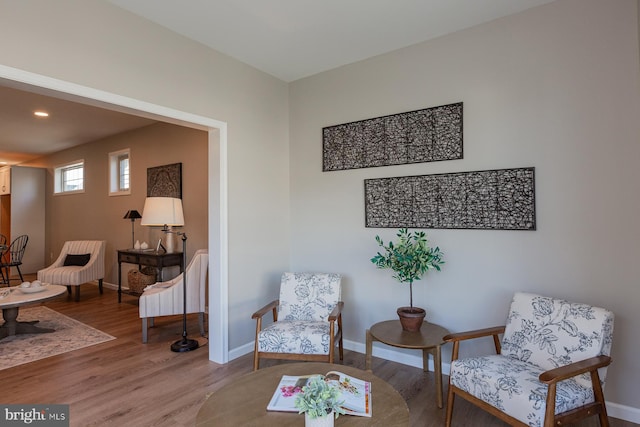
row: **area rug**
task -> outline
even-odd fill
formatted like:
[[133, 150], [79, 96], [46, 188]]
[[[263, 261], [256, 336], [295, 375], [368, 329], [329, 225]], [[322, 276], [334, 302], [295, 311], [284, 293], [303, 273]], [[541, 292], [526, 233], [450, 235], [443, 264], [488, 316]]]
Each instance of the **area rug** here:
[[39, 320], [37, 326], [45, 328], [52, 328], [56, 332], [36, 334], [24, 334], [6, 337], [0, 340], [0, 370], [87, 347], [115, 339], [114, 337], [62, 314], [43, 306], [22, 308], [19, 312], [18, 321], [24, 321]]

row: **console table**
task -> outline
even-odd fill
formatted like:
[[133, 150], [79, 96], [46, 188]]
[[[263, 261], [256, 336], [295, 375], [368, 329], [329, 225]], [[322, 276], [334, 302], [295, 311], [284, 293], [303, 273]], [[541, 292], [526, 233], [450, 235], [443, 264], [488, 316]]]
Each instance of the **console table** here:
[[140, 270], [143, 266], [148, 266], [156, 268], [159, 273], [159, 280], [163, 282], [163, 268], [171, 266], [180, 266], [180, 272], [184, 272], [183, 252], [177, 252], [167, 253], [160, 251], [150, 251], [130, 249], [117, 250], [118, 256], [118, 302], [121, 303], [122, 285], [122, 263], [137, 264]]

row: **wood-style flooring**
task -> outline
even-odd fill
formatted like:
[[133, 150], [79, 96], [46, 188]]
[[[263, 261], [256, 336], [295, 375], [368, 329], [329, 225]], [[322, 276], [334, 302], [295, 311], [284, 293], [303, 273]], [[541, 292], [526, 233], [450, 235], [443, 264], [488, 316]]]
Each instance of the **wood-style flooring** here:
[[[170, 351], [170, 344], [181, 337], [181, 316], [156, 318], [156, 327], [150, 330], [148, 344], [141, 343], [141, 328], [136, 297], [124, 295], [122, 303], [117, 304], [117, 293], [106, 288], [101, 296], [95, 285], [87, 284], [82, 286], [80, 303], [65, 295], [44, 305], [116, 337], [112, 341], [0, 371], [1, 404], [62, 403], [70, 405], [70, 425], [75, 427], [98, 426], [169, 426], [194, 426], [197, 412], [208, 394], [252, 370], [252, 355], [245, 355], [225, 365], [219, 365], [208, 360], [207, 340], [198, 334], [197, 317], [189, 316], [189, 337], [200, 339], [202, 347], [192, 352], [174, 353]], [[425, 426], [444, 426], [444, 409], [438, 409], [435, 402], [434, 381], [433, 373], [425, 373], [420, 369], [373, 357], [373, 372], [396, 388], [406, 400], [410, 410], [412, 427]], [[458, 398], [454, 415], [454, 425], [479, 427], [507, 425]], [[346, 350], [344, 364], [364, 369], [364, 355]], [[630, 427], [638, 425], [611, 418], [611, 427]], [[598, 426], [597, 416], [576, 425], [582, 427]], [[263, 366], [282, 362], [266, 361]], [[336, 426], [341, 426], [338, 418]]]

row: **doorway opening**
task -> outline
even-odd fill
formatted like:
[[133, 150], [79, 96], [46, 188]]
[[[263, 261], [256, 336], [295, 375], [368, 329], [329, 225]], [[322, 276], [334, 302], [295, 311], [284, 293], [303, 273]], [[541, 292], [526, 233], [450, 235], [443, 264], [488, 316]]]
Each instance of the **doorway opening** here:
[[208, 306], [209, 340], [209, 359], [217, 363], [228, 363], [228, 357], [228, 228], [227, 163], [227, 123], [211, 118], [197, 115], [114, 94], [5, 66], [0, 65], [0, 85], [2, 85], [69, 100], [79, 103], [139, 116], [201, 130], [208, 132], [208, 178], [209, 182], [208, 207], [208, 229], [209, 265], [216, 265], [215, 274], [209, 274], [209, 302]]

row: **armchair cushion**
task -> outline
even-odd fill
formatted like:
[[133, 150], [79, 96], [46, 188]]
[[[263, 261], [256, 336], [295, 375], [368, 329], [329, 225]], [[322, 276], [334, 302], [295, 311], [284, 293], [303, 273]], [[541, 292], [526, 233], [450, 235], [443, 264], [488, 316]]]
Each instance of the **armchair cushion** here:
[[292, 321], [284, 321], [275, 322], [261, 331], [258, 341], [258, 351], [264, 352], [268, 352], [300, 354], [328, 354], [330, 346], [329, 323], [325, 321], [305, 321], [296, 320]]
[[63, 266], [85, 266], [89, 261], [91, 256], [90, 252], [86, 254], [68, 254], [64, 261]]
[[[509, 357], [498, 355], [488, 356], [455, 360], [451, 364], [451, 373], [450, 380], [451, 384], [491, 405], [530, 426], [542, 426], [545, 415], [547, 386], [539, 381], [539, 375], [544, 371], [533, 364]], [[584, 385], [573, 378], [557, 383], [555, 414], [561, 413], [584, 405], [594, 401], [594, 396], [592, 388]]]

